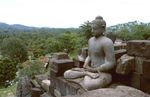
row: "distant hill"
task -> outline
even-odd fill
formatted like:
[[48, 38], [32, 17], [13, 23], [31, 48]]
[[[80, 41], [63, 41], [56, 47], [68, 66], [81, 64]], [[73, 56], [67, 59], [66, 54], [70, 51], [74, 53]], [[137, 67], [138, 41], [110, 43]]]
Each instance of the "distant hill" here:
[[76, 28], [55, 28], [41, 27], [42, 28], [38, 27], [34, 27], [26, 26], [19, 24], [15, 24], [11, 25], [4, 23], [0, 22], [0, 34], [3, 34], [1, 33], [6, 34], [11, 34], [17, 32], [50, 32], [55, 33], [66, 32], [70, 31], [68, 32], [76, 32], [80, 29]]

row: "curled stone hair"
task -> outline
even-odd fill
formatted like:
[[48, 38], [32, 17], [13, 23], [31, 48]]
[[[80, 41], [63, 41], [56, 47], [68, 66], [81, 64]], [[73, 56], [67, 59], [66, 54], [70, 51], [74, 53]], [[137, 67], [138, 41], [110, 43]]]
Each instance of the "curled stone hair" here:
[[103, 17], [102, 16], [98, 16], [94, 19], [103, 19]]
[[105, 29], [106, 25], [105, 19], [104, 21], [102, 16], [98, 16], [95, 18], [96, 19], [91, 22], [94, 23], [101, 27], [103, 26]]

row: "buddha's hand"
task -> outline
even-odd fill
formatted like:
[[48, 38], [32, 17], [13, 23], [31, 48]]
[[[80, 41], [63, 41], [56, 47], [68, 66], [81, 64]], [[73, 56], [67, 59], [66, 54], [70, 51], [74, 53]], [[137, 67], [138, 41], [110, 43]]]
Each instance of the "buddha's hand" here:
[[94, 68], [88, 66], [84, 68], [86, 69], [84, 70], [91, 72], [97, 72], [97, 70], [98, 69]]
[[99, 77], [99, 75], [100, 74], [96, 73], [87, 72], [87, 74], [86, 72], [87, 76], [91, 77], [91, 78], [95, 79]]

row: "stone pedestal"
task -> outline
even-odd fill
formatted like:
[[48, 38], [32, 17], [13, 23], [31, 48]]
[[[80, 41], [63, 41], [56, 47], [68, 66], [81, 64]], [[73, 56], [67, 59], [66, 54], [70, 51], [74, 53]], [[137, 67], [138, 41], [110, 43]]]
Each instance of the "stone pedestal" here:
[[73, 60], [67, 59], [63, 59], [59, 60], [54, 60], [52, 65], [51, 68], [50, 74], [51, 72], [50, 76], [56, 76], [54, 77], [62, 76], [63, 76], [63, 75], [65, 71], [74, 67], [74, 63]]

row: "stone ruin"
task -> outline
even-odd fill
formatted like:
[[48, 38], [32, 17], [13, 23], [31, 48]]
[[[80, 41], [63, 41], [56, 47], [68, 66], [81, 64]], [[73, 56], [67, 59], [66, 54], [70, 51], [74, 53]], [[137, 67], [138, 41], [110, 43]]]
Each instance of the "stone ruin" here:
[[[69, 56], [65, 53], [54, 53], [52, 57], [49, 62], [50, 70], [50, 75], [48, 76], [42, 75], [38, 75], [36, 76], [34, 81], [30, 79], [25, 78], [21, 80], [18, 84], [17, 91], [17, 97], [149, 97], [150, 91], [150, 41], [146, 40], [131, 40], [133, 41], [128, 41], [126, 45], [126, 43], [122, 44], [114, 44], [115, 50], [115, 56], [117, 63], [115, 70], [112, 73], [113, 80], [111, 85], [105, 88], [88, 91], [84, 90], [79, 84], [69, 80], [63, 79], [63, 75], [65, 71], [74, 67], [82, 67], [84, 63], [84, 61], [87, 55], [88, 49], [83, 47], [77, 56], [76, 59], [73, 60], [69, 58]], [[47, 80], [49, 84], [45, 84]]]

